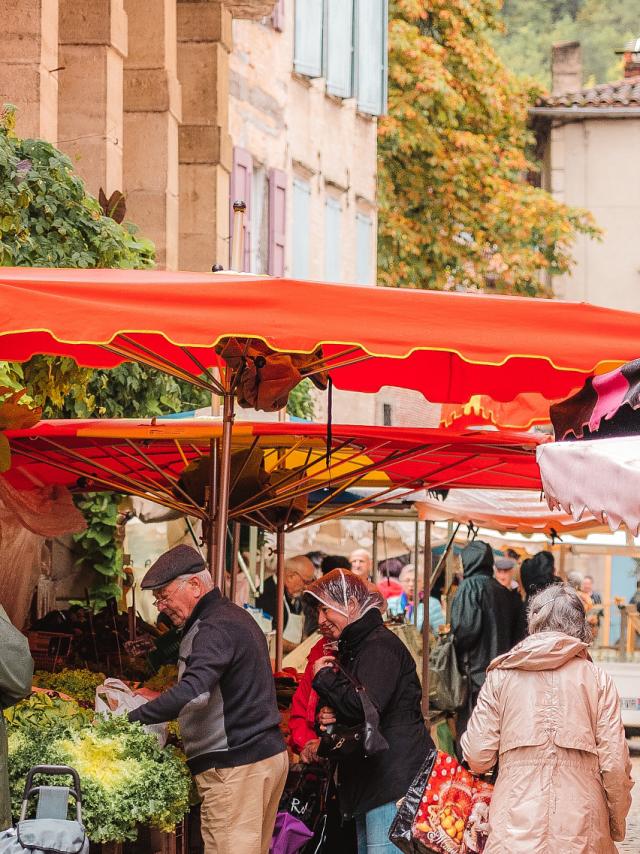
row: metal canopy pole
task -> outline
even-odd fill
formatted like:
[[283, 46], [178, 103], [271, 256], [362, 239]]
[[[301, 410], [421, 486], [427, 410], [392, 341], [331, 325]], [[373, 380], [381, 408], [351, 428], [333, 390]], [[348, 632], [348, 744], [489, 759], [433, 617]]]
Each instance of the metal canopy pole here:
[[215, 529], [217, 497], [217, 440], [211, 439], [209, 445], [209, 483], [207, 487], [207, 558], [210, 574], [223, 593], [223, 587], [218, 582], [215, 572], [215, 563], [214, 556], [215, 552], [216, 534]]
[[218, 488], [217, 493], [217, 503], [215, 543], [217, 547], [215, 557], [215, 584], [224, 591], [227, 524], [228, 524], [232, 432], [233, 428], [235, 396], [233, 388], [225, 392], [223, 402], [223, 416]]
[[[419, 587], [419, 523], [416, 519], [414, 529], [414, 548], [415, 552], [414, 557], [414, 585], [413, 618], [413, 623], [416, 628], [418, 625]], [[426, 610], [426, 605], [423, 605], [423, 611]]]
[[240, 532], [240, 522], [233, 522], [232, 533], [232, 558], [230, 584], [229, 597], [233, 603], [236, 597], [237, 579], [239, 567]]
[[372, 524], [372, 574], [374, 583], [377, 583], [379, 579], [378, 576], [378, 522], [374, 521]]
[[430, 633], [429, 610], [429, 599], [431, 588], [432, 554], [431, 547], [431, 521], [425, 521], [424, 540], [424, 557], [423, 570], [424, 594], [422, 639], [423, 643], [422, 666], [422, 711], [425, 721], [429, 714], [429, 641]]
[[277, 581], [276, 606], [276, 635], [275, 668], [276, 672], [282, 670], [283, 650], [284, 610], [284, 597], [285, 593], [284, 580], [284, 532], [282, 527], [279, 527], [276, 533]]

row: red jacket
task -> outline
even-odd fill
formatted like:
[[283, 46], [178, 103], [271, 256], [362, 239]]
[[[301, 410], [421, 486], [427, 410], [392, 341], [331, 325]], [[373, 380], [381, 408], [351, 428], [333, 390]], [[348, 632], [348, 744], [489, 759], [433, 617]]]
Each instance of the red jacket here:
[[290, 734], [290, 746], [297, 754], [301, 751], [308, 741], [318, 737], [315, 731], [315, 721], [318, 696], [312, 687], [313, 673], [313, 664], [325, 654], [324, 648], [326, 640], [322, 637], [311, 649], [307, 659], [307, 664], [302, 678], [293, 696], [289, 721]]

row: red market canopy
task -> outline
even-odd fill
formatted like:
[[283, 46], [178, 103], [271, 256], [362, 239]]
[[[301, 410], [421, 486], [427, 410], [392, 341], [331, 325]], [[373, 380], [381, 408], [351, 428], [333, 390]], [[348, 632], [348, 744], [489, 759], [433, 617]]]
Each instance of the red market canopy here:
[[128, 360], [143, 361], [166, 370], [195, 376], [219, 363], [214, 346], [227, 336], [262, 340], [276, 351], [313, 353], [320, 344], [337, 388], [372, 393], [387, 385], [419, 390], [432, 402], [465, 403], [479, 393], [497, 401], [509, 401], [523, 392], [536, 393], [549, 400], [561, 398], [581, 386], [586, 376], [636, 357], [638, 314], [582, 304], [526, 298], [350, 286], [230, 274], [177, 273], [154, 271], [3, 268], [0, 272], [0, 359], [23, 361], [37, 353], [69, 356], [87, 367], [111, 367]]
[[[231, 506], [229, 518], [242, 518], [271, 529], [276, 525], [264, 512], [270, 508], [286, 508], [277, 523], [290, 529], [308, 523], [306, 508], [301, 519], [299, 499], [325, 488], [327, 495], [314, 505], [315, 522], [381, 503], [388, 497], [409, 496], [417, 490], [465, 487], [499, 489], [539, 489], [540, 483], [534, 452], [541, 439], [531, 434], [489, 432], [460, 434], [437, 430], [336, 425], [332, 426], [331, 455], [327, 458], [327, 428], [323, 424], [279, 423], [237, 423], [233, 431], [231, 450], [257, 449], [264, 453], [264, 469], [279, 476], [276, 483]], [[220, 437], [223, 425], [213, 419], [43, 421], [31, 429], [6, 431], [11, 445], [12, 467], [5, 477], [13, 486], [23, 489], [59, 483], [75, 491], [113, 490], [147, 498], [184, 513], [206, 519], [208, 511], [179, 489], [178, 480], [188, 463], [208, 456], [211, 440]], [[366, 497], [354, 497], [335, 507], [329, 503], [357, 487], [366, 489]]]

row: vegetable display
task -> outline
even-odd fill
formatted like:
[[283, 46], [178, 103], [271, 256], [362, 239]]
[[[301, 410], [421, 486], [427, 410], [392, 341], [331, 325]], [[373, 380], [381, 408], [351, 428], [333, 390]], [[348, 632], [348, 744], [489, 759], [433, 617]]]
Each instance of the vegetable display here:
[[94, 842], [119, 842], [136, 839], [138, 825], [148, 825], [164, 831], [171, 831], [189, 809], [190, 775], [178, 752], [172, 747], [161, 749], [154, 735], [148, 735], [139, 724], [132, 724], [124, 717], [97, 718], [89, 722], [89, 714], [73, 702], [36, 694], [6, 712], [9, 749], [9, 774], [13, 814], [19, 814], [26, 773], [35, 764], [67, 764], [77, 769], [81, 779], [83, 798], [83, 819], [89, 838]]
[[50, 689], [66, 694], [78, 701], [89, 704], [93, 707], [95, 699], [95, 691], [97, 686], [103, 683], [106, 677], [104, 673], [95, 673], [86, 669], [64, 669], [56, 674], [41, 670], [34, 673], [33, 684], [38, 687]]

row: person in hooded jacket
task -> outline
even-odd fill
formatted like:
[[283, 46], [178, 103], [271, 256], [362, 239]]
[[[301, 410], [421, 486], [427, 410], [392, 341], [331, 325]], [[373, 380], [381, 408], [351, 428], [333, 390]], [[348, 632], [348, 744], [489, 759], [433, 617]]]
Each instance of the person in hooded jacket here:
[[562, 579], [555, 575], [555, 560], [553, 554], [548, 551], [544, 550], [535, 554], [532, 558], [526, 559], [522, 562], [520, 570], [520, 576], [522, 585], [525, 592], [525, 606], [528, 605], [530, 598], [550, 585], [556, 583], [561, 583]]
[[468, 679], [468, 700], [466, 706], [458, 712], [457, 730], [459, 737], [464, 731], [485, 679], [487, 667], [495, 657], [507, 651], [522, 638], [522, 625], [520, 609], [511, 592], [494, 578], [494, 558], [492, 548], [483, 541], [475, 540], [463, 550], [461, 556], [464, 572], [463, 579], [453, 599], [451, 613], [451, 626], [459, 667]]
[[613, 854], [618, 850], [613, 842], [625, 839], [625, 821], [631, 804], [631, 765], [621, 717], [619, 697], [611, 677], [592, 662], [587, 650], [592, 637], [581, 601], [570, 585], [560, 584], [549, 587], [531, 598], [528, 618], [530, 635], [510, 652], [493, 660], [468, 728], [461, 740], [463, 756], [473, 773], [484, 774], [500, 763], [489, 815], [489, 834], [483, 854]]
[[398, 849], [388, 840], [389, 829], [396, 812], [396, 802], [405, 795], [433, 744], [425, 725], [421, 709], [421, 690], [414, 660], [403, 642], [384, 625], [381, 614], [382, 595], [352, 573], [337, 569], [317, 581], [304, 592], [317, 602], [321, 630], [338, 645], [336, 657], [341, 669], [336, 668], [333, 656], [323, 656], [314, 663], [313, 688], [320, 698], [319, 722], [323, 727], [335, 723], [353, 727], [364, 723], [363, 706], [352, 680], [362, 685], [380, 715], [379, 730], [389, 744], [388, 748], [371, 756], [359, 752], [340, 758], [337, 764], [337, 784], [341, 811], [346, 818], [354, 816], [356, 824], [359, 854], [391, 854]]

